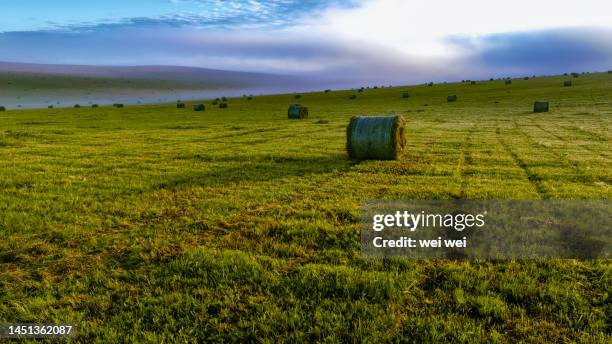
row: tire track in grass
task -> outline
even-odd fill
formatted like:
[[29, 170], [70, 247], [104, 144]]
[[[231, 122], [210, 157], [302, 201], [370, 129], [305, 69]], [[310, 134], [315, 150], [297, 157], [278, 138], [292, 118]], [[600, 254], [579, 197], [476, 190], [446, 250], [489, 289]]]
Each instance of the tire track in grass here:
[[[581, 148], [589, 152], [597, 155], [609, 161], [609, 156], [600, 150], [595, 149], [590, 147], [586, 145], [577, 145], [577, 147]], [[553, 131], [546, 129], [541, 125], [535, 124], [536, 127], [548, 134], [565, 143], [570, 143], [570, 141], [563, 137], [554, 133]], [[575, 127], [571, 127], [563, 126], [559, 125], [558, 127], [568, 131], [573, 132], [573, 131], [583, 133], [579, 128]], [[594, 141], [607, 142], [608, 140], [602, 137], [598, 136], [592, 136], [587, 134], [585, 135]]]
[[473, 124], [468, 130], [468, 132], [461, 146], [461, 151], [458, 163], [455, 172], [455, 177], [459, 179], [459, 189], [456, 193], [455, 191], [451, 192], [451, 196], [455, 199], [461, 199], [465, 198], [465, 191], [467, 187], [466, 175], [466, 171], [468, 167], [472, 165], [473, 161], [471, 154], [471, 149], [473, 145], [472, 140], [474, 133], [476, 129], [476, 124]]
[[[539, 146], [545, 149], [553, 155], [562, 164], [574, 170], [577, 177], [582, 177], [586, 178], [591, 179], [591, 182], [599, 181], [600, 182], [606, 182], [599, 177], [589, 174], [577, 161], [573, 161], [569, 159], [565, 156], [557, 152], [552, 148], [544, 145], [536, 141], [527, 134], [521, 131], [521, 134], [527, 138], [531, 142], [535, 145]], [[532, 125], [537, 128], [541, 131], [549, 135], [562, 142], [567, 146], [571, 145], [571, 142], [565, 138], [558, 135], [547, 129], [544, 129], [541, 124], [536, 124], [532, 122]], [[589, 152], [596, 153], [589, 149], [584, 149]], [[582, 148], [579, 144], [577, 147]], [[597, 155], [602, 155], [597, 152]]]
[[[502, 137], [501, 133], [501, 129], [498, 125], [496, 131], [496, 135], [497, 141], [501, 144], [504, 149], [512, 158], [515, 164], [521, 168], [525, 173], [527, 178], [534, 188], [541, 200], [542, 199], [549, 199], [549, 193], [546, 189], [541, 182], [541, 178], [537, 174], [530, 170], [528, 166], [525, 161], [520, 158], [518, 154], [514, 151], [509, 143]], [[517, 128], [517, 124], [518, 123], [514, 122], [516, 129]]]

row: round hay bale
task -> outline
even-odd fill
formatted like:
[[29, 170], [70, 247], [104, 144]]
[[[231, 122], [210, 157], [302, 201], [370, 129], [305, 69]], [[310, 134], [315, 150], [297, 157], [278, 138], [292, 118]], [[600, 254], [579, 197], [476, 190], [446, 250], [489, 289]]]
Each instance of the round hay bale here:
[[0, 106], [0, 111], [6, 111], [6, 108], [4, 106]]
[[549, 110], [549, 102], [547, 101], [536, 101], [534, 104], [534, 113], [548, 112]]
[[117, 103], [113, 104], [114, 107], [119, 108], [123, 108], [124, 106], [124, 105], [120, 103]]
[[250, 101], [251, 100], [254, 98], [252, 96], [248, 96], [246, 99]]
[[78, 104], [75, 104], [74, 107], [75, 108], [79, 108], [82, 107]]
[[402, 91], [401, 93], [401, 97], [404, 98], [409, 98], [409, 96], [410, 96], [408, 91]]
[[176, 108], [181, 108], [181, 109], [186, 107], [186, 104], [181, 102], [179, 102], [176, 104]]
[[301, 95], [300, 94], [296, 94], [295, 97], [295, 99], [300, 99], [301, 97]]
[[347, 128], [347, 150], [350, 158], [356, 159], [393, 160], [398, 159], [404, 151], [405, 143], [404, 129], [405, 123], [404, 118], [399, 114], [394, 116], [356, 116], [352, 117]]
[[431, 86], [430, 87], [434, 85], [434, 84], [435, 83], [431, 82], [427, 84], [427, 86]]
[[316, 124], [329, 124], [329, 120], [321, 119], [317, 121]]
[[505, 84], [508, 85], [512, 84], [512, 80], [505, 80]]
[[360, 92], [363, 92], [364, 90], [365, 89], [361, 88], [356, 91]]
[[223, 102], [219, 104], [219, 108], [222, 109], [228, 108], [228, 104], [224, 102]]
[[55, 107], [53, 105], [49, 105], [48, 108], [48, 109], [52, 109]]
[[476, 81], [471, 81], [471, 85], [476, 85]]
[[333, 90], [330, 89], [327, 89], [323, 92], [328, 93], [329, 93]]
[[93, 108], [97, 108], [100, 106], [97, 104], [92, 104], [91, 107]]
[[567, 80], [566, 82], [565, 80], [563, 86], [566, 87], [570, 87], [572, 86], [572, 82], [571, 80]]
[[457, 100], [457, 95], [451, 95], [447, 96], [447, 102], [456, 102]]
[[353, 100], [357, 99], [357, 95], [352, 95], [348, 98], [351, 100]]
[[288, 110], [288, 118], [291, 119], [303, 119], [308, 118], [309, 114], [307, 107], [303, 106], [300, 104], [291, 104]]
[[194, 111], [205, 111], [205, 105], [203, 104], [196, 104], [198, 105], [194, 105], [193, 108]]

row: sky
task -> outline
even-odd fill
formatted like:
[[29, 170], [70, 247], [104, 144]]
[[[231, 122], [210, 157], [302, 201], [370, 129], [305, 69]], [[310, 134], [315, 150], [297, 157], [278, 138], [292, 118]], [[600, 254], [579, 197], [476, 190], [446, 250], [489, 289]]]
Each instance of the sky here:
[[612, 69], [612, 3], [600, 0], [582, 0], [578, 2], [539, 0], [492, 1], [486, 0], [443, 1], [439, 0], [245, 0], [103, 0], [0, 0], [0, 61], [63, 64], [112, 65], [172, 65], [308, 76], [320, 79], [393, 84], [514, 76], [551, 74]]

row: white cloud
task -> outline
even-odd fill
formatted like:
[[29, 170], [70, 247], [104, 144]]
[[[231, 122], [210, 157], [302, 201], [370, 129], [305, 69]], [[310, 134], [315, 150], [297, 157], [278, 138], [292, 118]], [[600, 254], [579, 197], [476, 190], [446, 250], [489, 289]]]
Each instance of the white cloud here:
[[336, 36], [341, 40], [366, 43], [372, 42], [394, 48], [398, 51], [413, 56], [448, 56], [459, 53], [444, 42], [446, 37], [459, 35], [473, 37], [497, 33], [538, 30], [556, 28], [589, 27], [612, 27], [612, 2], [599, 0], [564, 1], [556, 0], [516, 0], [508, 1], [474, 0], [457, 1], [441, 0], [365, 0], [362, 7], [351, 9], [330, 9], [323, 17], [311, 22], [308, 26], [295, 29], [318, 33], [327, 37]]

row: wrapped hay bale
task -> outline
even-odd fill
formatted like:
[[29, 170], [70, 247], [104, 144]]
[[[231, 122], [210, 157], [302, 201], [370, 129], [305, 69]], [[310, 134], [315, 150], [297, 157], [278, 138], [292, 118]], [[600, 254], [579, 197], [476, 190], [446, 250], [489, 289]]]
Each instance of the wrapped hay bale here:
[[572, 81], [570, 80], [566, 80], [568, 81], [564, 81], [564, 87], [571, 87], [572, 85]]
[[405, 91], [404, 91], [402, 92], [401, 93], [401, 97], [404, 98], [409, 98], [409, 92]]
[[228, 108], [228, 104], [224, 102], [223, 102], [219, 104], [219, 108], [222, 109]]
[[198, 105], [194, 105], [193, 108], [194, 111], [205, 111], [205, 107], [204, 104], [196, 104]]
[[352, 117], [347, 128], [347, 150], [350, 158], [358, 159], [393, 160], [398, 159], [403, 152], [405, 144], [404, 130], [405, 122], [403, 116], [398, 115], [394, 116], [356, 116]]
[[447, 102], [456, 102], [457, 100], [457, 96], [455, 95], [450, 95], [448, 96], [447, 97]]
[[288, 118], [291, 119], [303, 119], [308, 118], [309, 113], [307, 107], [303, 106], [299, 104], [293, 104], [289, 107], [288, 112]]
[[186, 107], [185, 103], [179, 102], [176, 104], [176, 108], [181, 108], [181, 109]]
[[549, 102], [547, 101], [536, 101], [534, 104], [534, 113], [548, 112], [549, 110]]

